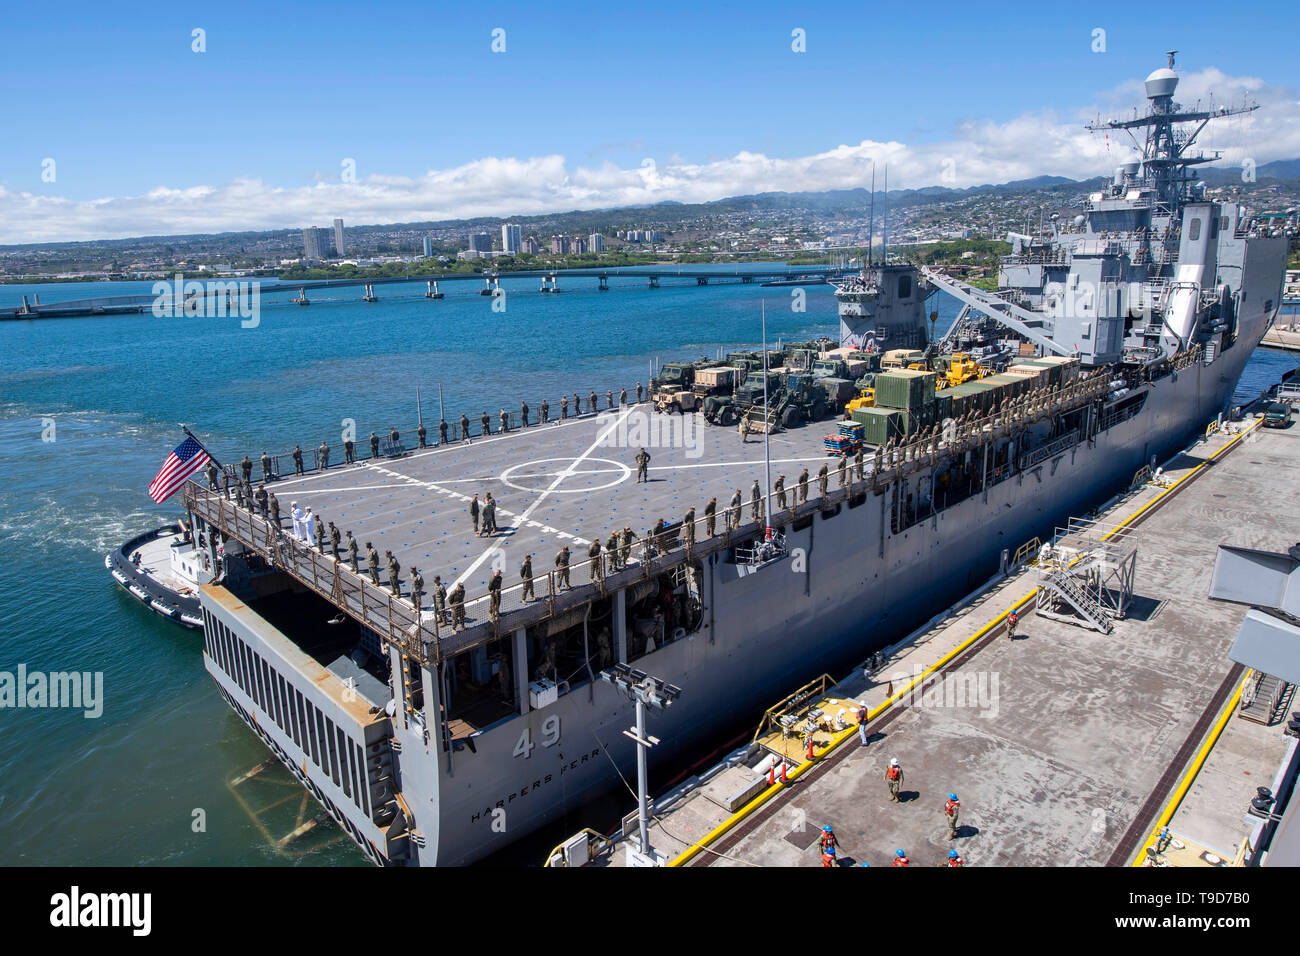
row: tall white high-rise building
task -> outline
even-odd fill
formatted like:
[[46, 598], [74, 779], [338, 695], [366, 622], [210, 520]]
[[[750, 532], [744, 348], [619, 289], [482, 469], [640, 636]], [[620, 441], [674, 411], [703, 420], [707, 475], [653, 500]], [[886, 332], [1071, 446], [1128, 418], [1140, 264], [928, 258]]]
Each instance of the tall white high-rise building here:
[[341, 257], [345, 254], [344, 225], [343, 219], [336, 217], [333, 221], [334, 238], [335, 254]]
[[428, 236], [423, 237], [423, 254], [424, 258], [432, 258], [433, 254], [432, 239]]
[[599, 253], [604, 251], [604, 244], [603, 235], [598, 233], [592, 233], [588, 238], [589, 250], [594, 253]]
[[521, 241], [521, 227], [514, 224], [503, 224], [501, 228], [502, 236], [502, 249], [507, 254], [515, 254], [520, 252], [522, 248]]

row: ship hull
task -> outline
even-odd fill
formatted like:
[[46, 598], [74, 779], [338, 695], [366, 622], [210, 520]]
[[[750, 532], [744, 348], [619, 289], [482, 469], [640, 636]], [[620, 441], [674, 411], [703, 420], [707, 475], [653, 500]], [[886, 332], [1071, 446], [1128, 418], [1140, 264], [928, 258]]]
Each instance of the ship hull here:
[[[1248, 289], [1235, 343], [1206, 364], [1194, 364], [1133, 392], [1146, 396], [1139, 413], [976, 494], [895, 533], [892, 529], [887, 494], [868, 494], [857, 507], [844, 505], [787, 534], [788, 557], [755, 571], [712, 558], [704, 564], [701, 586], [706, 623], [699, 630], [635, 661], [635, 666], [684, 690], [672, 707], [651, 717], [650, 732], [662, 741], [651, 753], [652, 771], [720, 739], [723, 730], [760, 713], [792, 688], [826, 671], [837, 673], [950, 605], [996, 572], [1003, 554], [1089, 510], [1131, 483], [1138, 469], [1177, 451], [1226, 408], [1251, 352], [1272, 320], [1281, 292], [1263, 279], [1261, 289]], [[613, 685], [600, 681], [577, 683], [550, 705], [505, 718], [447, 751], [436, 728], [428, 734], [418, 719], [393, 718], [394, 785], [400, 792], [405, 824], [419, 839], [395, 839], [366, 816], [367, 799], [347, 795], [313, 766], [303, 751], [220, 667], [220, 644], [204, 661], [235, 709], [378, 862], [394, 860], [421, 865], [463, 865], [482, 859], [633, 777], [636, 754], [624, 734], [632, 721], [632, 705]], [[382, 749], [372, 726], [354, 725], [336, 702], [317, 700], [353, 738], [363, 761]], [[226, 615], [223, 626], [255, 646], [258, 629]], [[312, 688], [291, 665], [271, 668], [306, 691]], [[1281, 275], [1270, 247], [1266, 267], [1246, 270], [1252, 276]], [[424, 700], [437, 700], [425, 671]]]
[[[1273, 316], [1260, 311], [1242, 322], [1237, 342], [1210, 365], [1193, 365], [1151, 386], [1140, 414], [1098, 434], [1094, 446], [1084, 443], [988, 489], [897, 534], [891, 533], [885, 495], [869, 495], [864, 504], [787, 536], [787, 543], [803, 570], [786, 560], [744, 576], [731, 564], [705, 565], [704, 599], [713, 624], [636, 662], [636, 667], [683, 688], [682, 696], [666, 711], [652, 718], [650, 731], [663, 742], [652, 752], [651, 769], [718, 738], [720, 730], [745, 714], [756, 716], [795, 687], [825, 672], [837, 673], [951, 605], [999, 570], [1001, 555], [1085, 512], [1130, 485], [1140, 468], [1178, 452], [1227, 407], [1247, 360]], [[635, 773], [634, 748], [623, 735], [631, 720], [631, 704], [609, 684], [579, 685], [548, 708], [504, 721], [476, 737], [476, 752], [459, 751], [426, 786], [436, 787], [439, 814], [437, 863], [468, 864], [570, 811]], [[559, 718], [559, 743], [523, 754], [519, 745], [526, 727], [530, 741], [542, 739], [544, 720]]]

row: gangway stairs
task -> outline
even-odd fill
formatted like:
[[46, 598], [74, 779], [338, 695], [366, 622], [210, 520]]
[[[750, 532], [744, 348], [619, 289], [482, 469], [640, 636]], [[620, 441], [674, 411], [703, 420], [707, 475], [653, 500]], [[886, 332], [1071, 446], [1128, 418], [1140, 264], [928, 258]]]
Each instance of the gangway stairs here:
[[1294, 690], [1293, 685], [1273, 675], [1257, 673], [1249, 695], [1243, 695], [1238, 713], [1240, 717], [1267, 726], [1274, 724], [1287, 712]]
[[1052, 592], [1072, 607], [1075, 611], [1088, 625], [1104, 634], [1110, 634], [1113, 630], [1113, 626], [1103, 606], [1083, 589], [1073, 575], [1064, 569], [1056, 569], [1042, 577], [1041, 586]]

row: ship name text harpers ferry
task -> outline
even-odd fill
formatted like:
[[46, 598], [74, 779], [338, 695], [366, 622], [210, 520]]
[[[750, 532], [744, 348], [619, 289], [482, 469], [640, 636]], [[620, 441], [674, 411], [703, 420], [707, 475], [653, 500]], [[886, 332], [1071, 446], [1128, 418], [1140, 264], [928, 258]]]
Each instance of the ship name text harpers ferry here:
[[[490, 806], [479, 812], [474, 813], [471, 819], [471, 823], [476, 823], [485, 818], [491, 818], [493, 809], [505, 808], [507, 804], [532, 792], [540, 789], [545, 785], [551, 783], [554, 778], [552, 774], [546, 774], [543, 778], [536, 780], [530, 785], [525, 785], [517, 791], [512, 791], [507, 797], [499, 799], [494, 806]], [[560, 768], [560, 775], [570, 770], [576, 770], [579, 765], [598, 758], [600, 754], [600, 748], [594, 748], [590, 754], [584, 752], [580, 757], [564, 763]]]

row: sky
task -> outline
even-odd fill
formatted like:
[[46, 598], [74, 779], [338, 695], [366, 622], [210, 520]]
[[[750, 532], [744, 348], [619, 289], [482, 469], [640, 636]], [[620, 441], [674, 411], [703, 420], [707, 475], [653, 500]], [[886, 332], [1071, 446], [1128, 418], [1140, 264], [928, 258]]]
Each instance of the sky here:
[[1046, 174], [1083, 178], [1110, 172], [1127, 145], [1081, 128], [1087, 118], [1129, 112], [1141, 99], [1141, 80], [1178, 48], [1179, 101], [1189, 104], [1213, 91], [1216, 105], [1254, 97], [1261, 111], [1211, 125], [1201, 143], [1226, 150], [1224, 163], [1300, 158], [1300, 63], [1293, 55], [1300, 3], [1181, 0], [1176, 13], [1150, 3], [713, 3], [424, 3], [103, 4], [47, 2], [8, 6], [0, 30], [0, 102], [8, 136], [0, 157], [0, 244], [327, 225], [336, 215], [355, 225], [482, 216], [496, 217], [674, 201], [693, 202], [773, 190], [803, 191], [867, 186], [872, 162], [890, 163], [890, 189], [996, 183]]

